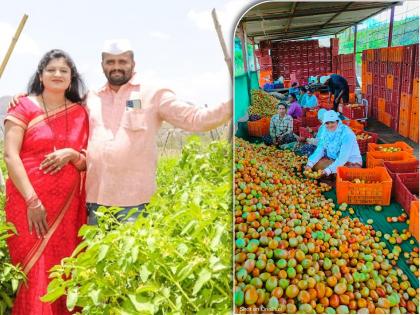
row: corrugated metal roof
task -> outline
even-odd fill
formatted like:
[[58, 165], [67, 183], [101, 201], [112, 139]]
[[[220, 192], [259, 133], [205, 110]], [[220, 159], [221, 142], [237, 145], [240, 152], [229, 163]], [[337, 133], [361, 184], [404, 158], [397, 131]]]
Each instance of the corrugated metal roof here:
[[296, 2], [274, 1], [256, 5], [244, 15], [241, 20], [248, 37], [253, 37], [256, 43], [262, 40], [283, 40], [300, 39], [337, 34], [345, 29], [381, 12], [393, 6], [402, 4], [402, 1], [372, 2], [332, 2], [328, 1], [318, 2]]

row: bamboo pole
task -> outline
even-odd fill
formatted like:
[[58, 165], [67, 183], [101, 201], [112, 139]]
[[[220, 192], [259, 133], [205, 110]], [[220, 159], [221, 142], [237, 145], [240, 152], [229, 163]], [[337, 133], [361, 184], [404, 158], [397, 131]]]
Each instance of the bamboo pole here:
[[[212, 16], [214, 24], [218, 37], [220, 45], [221, 45], [224, 56], [224, 59], [227, 65], [233, 85], [233, 71], [232, 60], [229, 54], [223, 35], [220, 24], [217, 16], [216, 11], [213, 7], [212, 14]], [[233, 130], [233, 125], [232, 120], [228, 125], [228, 132], [227, 136], [228, 142], [232, 142]], [[232, 105], [233, 107], [233, 102]], [[232, 119], [233, 121], [233, 116]]]
[[0, 78], [1, 78], [3, 73], [12, 53], [15, 46], [17, 42], [25, 24], [28, 18], [28, 14], [24, 14], [17, 29], [13, 38], [12, 39], [7, 52], [0, 67]]

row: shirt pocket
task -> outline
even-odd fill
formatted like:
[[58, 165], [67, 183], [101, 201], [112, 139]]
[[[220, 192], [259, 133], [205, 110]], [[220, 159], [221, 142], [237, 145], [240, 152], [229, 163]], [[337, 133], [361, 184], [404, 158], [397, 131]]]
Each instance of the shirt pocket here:
[[121, 126], [126, 129], [133, 131], [143, 131], [147, 130], [147, 119], [146, 111], [143, 109], [131, 109], [133, 110], [125, 111], [123, 115], [121, 122]]

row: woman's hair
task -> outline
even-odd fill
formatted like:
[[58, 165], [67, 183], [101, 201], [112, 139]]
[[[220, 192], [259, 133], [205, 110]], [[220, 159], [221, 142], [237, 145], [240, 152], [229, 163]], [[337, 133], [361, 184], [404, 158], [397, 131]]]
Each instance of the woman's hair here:
[[298, 85], [298, 82], [293, 82], [291, 86], [294, 87]]
[[30, 80], [28, 86], [28, 94], [32, 94], [39, 95], [44, 91], [44, 87], [40, 79], [40, 76], [45, 68], [49, 64], [51, 60], [55, 59], [64, 58], [67, 64], [71, 70], [71, 79], [69, 87], [65, 92], [65, 97], [73, 102], [80, 102], [84, 100], [86, 96], [86, 87], [73, 61], [69, 55], [65, 52], [61, 50], [57, 49], [53, 49], [45, 54], [40, 61], [38, 65], [37, 70]]
[[285, 102], [281, 102], [277, 104], [277, 110], [278, 110], [280, 106], [284, 106], [284, 107], [287, 111], [287, 104], [283, 103]]
[[311, 88], [309, 88], [308, 91], [309, 92], [312, 94], [314, 93], [314, 90]]
[[300, 91], [304, 92], [305, 94], [307, 90], [306, 89], [304, 86], [301, 86], [300, 89]]
[[295, 100], [297, 100], [297, 98], [295, 93], [290, 93], [289, 96], [290, 96]]

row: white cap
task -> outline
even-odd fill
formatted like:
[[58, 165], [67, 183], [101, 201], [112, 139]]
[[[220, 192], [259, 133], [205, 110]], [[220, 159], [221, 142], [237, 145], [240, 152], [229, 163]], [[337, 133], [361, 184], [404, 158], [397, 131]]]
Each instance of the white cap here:
[[327, 122], [333, 122], [338, 121], [340, 120], [338, 114], [333, 110], [328, 110], [328, 111], [324, 113], [323, 118], [323, 123], [325, 124]]
[[110, 40], [105, 40], [102, 52], [111, 54], [116, 55], [118, 55], [124, 53], [128, 51], [132, 51], [132, 47], [131, 44], [128, 39], [114, 39]]
[[329, 74], [328, 76], [322, 76], [320, 79], [320, 83], [323, 84], [329, 79], [330, 79], [330, 78]]

